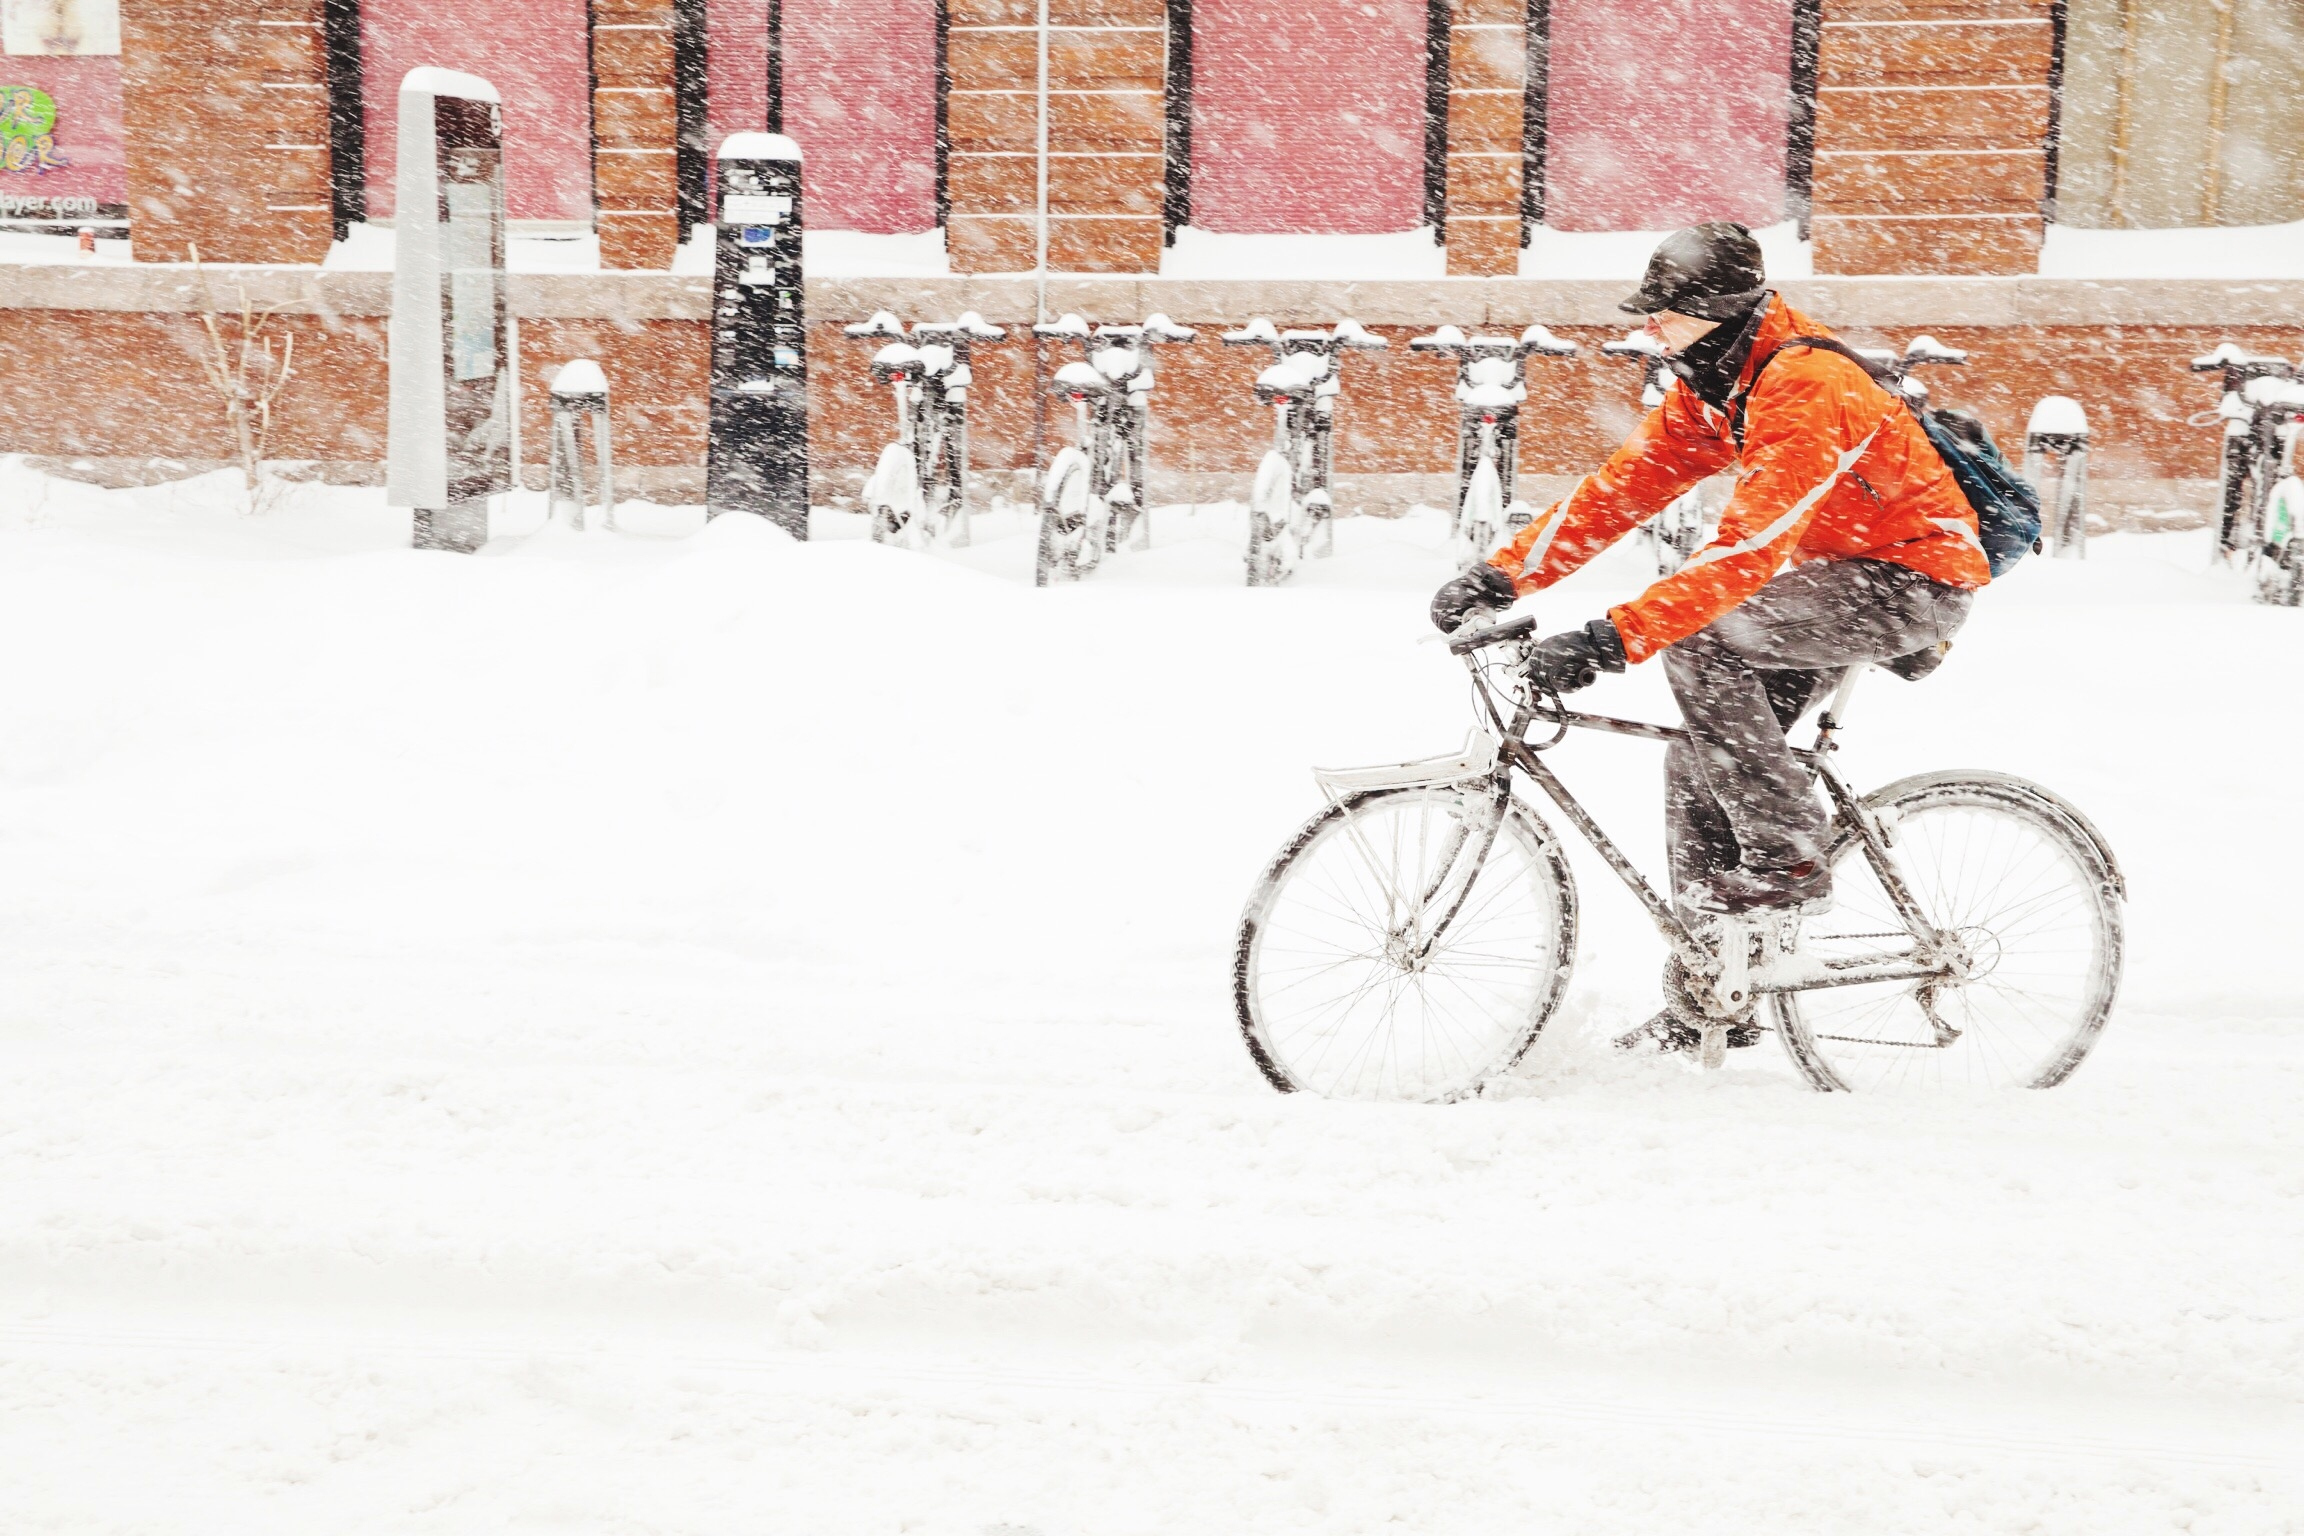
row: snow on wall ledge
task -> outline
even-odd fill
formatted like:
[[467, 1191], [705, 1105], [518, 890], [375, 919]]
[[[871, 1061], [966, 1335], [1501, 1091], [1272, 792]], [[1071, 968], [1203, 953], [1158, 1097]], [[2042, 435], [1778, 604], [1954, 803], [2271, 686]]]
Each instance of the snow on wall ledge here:
[[[1355, 281], [1273, 281], [1114, 276], [1049, 278], [1045, 287], [1048, 314], [1076, 311], [1098, 320], [1134, 319], [1157, 310], [1190, 322], [1236, 322], [1264, 314], [1277, 322], [1326, 323], [1346, 313], [1368, 324], [1623, 325], [1623, 281], [1492, 278]], [[2084, 326], [2117, 325], [2304, 326], [2304, 280], [1822, 277], [1791, 279], [1780, 285], [1790, 300], [1826, 323], [1855, 325]], [[0, 309], [172, 312], [237, 308], [242, 290], [258, 305], [291, 304], [323, 316], [372, 317], [389, 313], [390, 273], [329, 271], [307, 266], [190, 266], [156, 263], [116, 266], [0, 263]], [[513, 274], [510, 281], [512, 307], [525, 318], [703, 320], [710, 302], [707, 278], [654, 272]], [[1030, 277], [831, 278], [807, 281], [808, 311], [818, 319], [861, 318], [883, 307], [909, 316], [974, 310], [999, 324], [1032, 320], [1039, 288]]]

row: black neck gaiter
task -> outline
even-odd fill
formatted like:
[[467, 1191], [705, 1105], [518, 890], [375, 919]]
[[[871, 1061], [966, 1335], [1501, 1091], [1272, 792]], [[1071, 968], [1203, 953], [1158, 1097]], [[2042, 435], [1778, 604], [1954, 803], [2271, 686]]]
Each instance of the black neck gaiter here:
[[1774, 297], [1772, 291], [1763, 291], [1744, 314], [1726, 320], [1682, 352], [1667, 359], [1667, 365], [1699, 398], [1716, 409], [1726, 410], [1757, 333]]

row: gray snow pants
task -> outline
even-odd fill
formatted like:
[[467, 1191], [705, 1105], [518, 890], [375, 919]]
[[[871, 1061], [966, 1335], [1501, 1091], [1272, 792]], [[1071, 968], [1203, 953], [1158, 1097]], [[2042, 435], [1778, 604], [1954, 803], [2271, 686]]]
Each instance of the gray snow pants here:
[[1828, 820], [1806, 770], [1793, 755], [1786, 735], [1808, 707], [1835, 689], [1848, 668], [1903, 656], [1951, 638], [1968, 614], [1974, 595], [1890, 562], [1857, 559], [1811, 563], [1780, 573], [1739, 606], [1662, 652], [1664, 667], [1691, 736], [1669, 747], [1666, 762], [1667, 832], [1675, 893], [1708, 873], [1735, 867], [1782, 869], [1816, 855]]

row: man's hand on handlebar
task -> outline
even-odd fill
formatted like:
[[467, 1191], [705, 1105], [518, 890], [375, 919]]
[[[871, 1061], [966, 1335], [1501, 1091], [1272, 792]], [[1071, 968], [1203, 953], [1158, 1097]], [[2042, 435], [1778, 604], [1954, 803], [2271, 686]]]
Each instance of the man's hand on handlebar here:
[[1561, 632], [1538, 641], [1529, 651], [1529, 674], [1539, 689], [1556, 695], [1572, 692], [1591, 685], [1601, 671], [1620, 673], [1627, 668], [1621, 637], [1610, 620], [1603, 618], [1591, 621], [1580, 629]]
[[1476, 614], [1510, 607], [1517, 597], [1513, 580], [1495, 566], [1482, 561], [1442, 586], [1433, 598], [1430, 613], [1434, 625], [1444, 633], [1453, 633]]

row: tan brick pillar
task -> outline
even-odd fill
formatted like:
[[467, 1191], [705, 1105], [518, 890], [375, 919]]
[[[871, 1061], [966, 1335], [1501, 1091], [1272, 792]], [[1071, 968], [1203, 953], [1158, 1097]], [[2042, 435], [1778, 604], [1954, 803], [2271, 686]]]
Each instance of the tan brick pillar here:
[[1449, 275], [1512, 275], [1518, 271], [1523, 175], [1523, 120], [1528, 42], [1526, 0], [1451, 0], [1446, 176], [1446, 262]]
[[181, 262], [195, 243], [203, 260], [221, 262], [317, 262], [326, 254], [331, 234], [325, 71], [316, 0], [123, 0], [121, 7], [123, 116], [127, 188], [135, 256], [142, 261]]
[[[1056, 272], [1157, 272], [1163, 236], [1166, 13], [1161, 0], [1049, 0], [1048, 71], [1048, 267]], [[948, 41], [949, 215], [946, 241], [957, 272], [1018, 272], [1034, 268], [1037, 248], [1038, 174], [1038, 0], [950, 0]]]
[[679, 242], [673, 0], [591, 0], [596, 223], [604, 269], [669, 269]]
[[1812, 226], [1814, 265], [1819, 274], [2030, 274], [2036, 271], [2044, 230], [2045, 155], [2053, 33], [2050, 0], [1826, 0], [1821, 38]]

